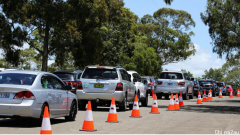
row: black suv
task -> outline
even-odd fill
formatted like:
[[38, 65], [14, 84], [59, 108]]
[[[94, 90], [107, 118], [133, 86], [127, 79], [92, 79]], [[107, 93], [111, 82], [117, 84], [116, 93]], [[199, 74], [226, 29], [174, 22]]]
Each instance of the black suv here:
[[78, 86], [78, 82], [79, 83], [82, 72], [82, 70], [75, 70], [77, 71], [69, 70], [58, 70], [53, 73], [54, 74], [58, 76], [58, 77], [68, 85], [71, 85], [72, 87], [72, 88], [71, 92], [75, 94], [76, 94], [76, 90]]
[[192, 81], [194, 85], [193, 88], [194, 93], [194, 97], [195, 95], [197, 99], [198, 98], [198, 94], [200, 90], [201, 98], [203, 94], [203, 89], [201, 85], [200, 87], [200, 84], [198, 80], [196, 79], [192, 80]]
[[211, 88], [212, 94], [212, 96], [215, 97], [219, 92], [218, 87], [215, 80], [211, 79], [203, 79], [199, 80], [200, 87], [201, 85], [202, 87], [204, 92], [205, 89], [207, 93], [206, 92], [206, 95]]

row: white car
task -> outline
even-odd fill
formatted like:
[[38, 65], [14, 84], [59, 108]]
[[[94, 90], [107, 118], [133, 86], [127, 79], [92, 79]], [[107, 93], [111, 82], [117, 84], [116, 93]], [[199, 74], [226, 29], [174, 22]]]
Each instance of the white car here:
[[136, 88], [136, 93], [134, 93], [138, 95], [138, 101], [140, 101], [142, 105], [143, 106], [147, 106], [148, 104], [148, 92], [143, 82], [142, 81], [141, 76], [135, 71], [130, 71], [132, 70], [126, 72], [129, 72], [127, 73], [131, 75], [131, 82], [133, 82], [133, 84], [134, 84]]

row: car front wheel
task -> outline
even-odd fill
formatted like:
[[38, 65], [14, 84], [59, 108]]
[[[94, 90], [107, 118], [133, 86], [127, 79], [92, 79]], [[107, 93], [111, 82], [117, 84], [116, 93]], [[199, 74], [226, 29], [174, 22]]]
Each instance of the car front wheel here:
[[70, 121], [75, 121], [76, 116], [77, 112], [77, 105], [76, 101], [73, 101], [70, 109], [69, 116], [65, 116], [65, 120]]

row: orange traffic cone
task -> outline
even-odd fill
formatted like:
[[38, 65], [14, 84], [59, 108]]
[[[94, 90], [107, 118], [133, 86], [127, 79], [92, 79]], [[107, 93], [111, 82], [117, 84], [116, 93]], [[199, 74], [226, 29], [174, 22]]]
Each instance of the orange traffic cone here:
[[200, 90], [198, 94], [197, 104], [202, 104], [201, 97], [201, 95]]
[[182, 92], [180, 92], [179, 102], [179, 106], [181, 107], [185, 107], [184, 106], [182, 95]]
[[177, 111], [181, 110], [180, 109], [179, 105], [178, 94], [176, 94], [174, 104], [174, 109]]
[[238, 89], [237, 96], [238, 97], [240, 97], [240, 89]]
[[40, 134], [52, 134], [51, 126], [50, 121], [49, 115], [48, 106], [45, 106], [43, 118], [42, 123], [41, 130]]
[[150, 113], [159, 114], [160, 113], [158, 107], [157, 101], [156, 94], [154, 94], [153, 99], [153, 101], [151, 111]]
[[231, 90], [229, 97], [229, 98], [233, 98], [233, 90]]
[[175, 111], [175, 108], [173, 98], [173, 94], [171, 94], [170, 104], [169, 105], [167, 111]]
[[206, 99], [210, 101], [211, 99], [212, 101], [212, 97], [211, 88], [208, 93], [208, 98]]
[[92, 112], [91, 101], [88, 101], [87, 109], [86, 112], [84, 122], [82, 128], [83, 129], [79, 131], [96, 131], [98, 130], [94, 129], [94, 125]]
[[154, 97], [154, 82], [152, 82], [152, 97]]
[[131, 116], [128, 117], [142, 118], [141, 117], [143, 116], [140, 116], [140, 112], [138, 102], [138, 98], [136, 94], [135, 97], [133, 107]]
[[204, 93], [202, 102], [207, 102], [206, 91], [204, 89]]
[[117, 113], [116, 109], [115, 100], [113, 96], [112, 99], [112, 100], [109, 112], [108, 118], [106, 122], [117, 123], [119, 122], [117, 117]]
[[222, 98], [222, 92], [220, 88], [219, 94], [219, 98]]

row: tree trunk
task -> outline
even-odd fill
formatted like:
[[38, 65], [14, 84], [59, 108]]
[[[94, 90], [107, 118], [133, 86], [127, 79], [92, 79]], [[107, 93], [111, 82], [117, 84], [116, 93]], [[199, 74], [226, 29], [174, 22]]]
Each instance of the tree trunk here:
[[50, 28], [48, 20], [46, 23], [45, 33], [44, 42], [43, 52], [42, 63], [42, 71], [46, 71], [47, 73], [48, 61], [48, 42], [49, 38], [48, 40], [49, 36], [49, 32]]

